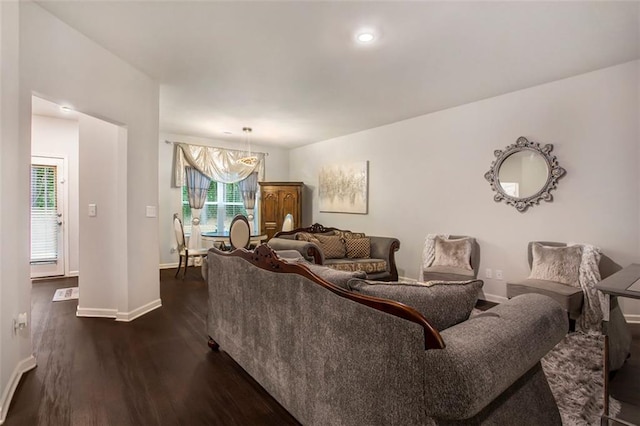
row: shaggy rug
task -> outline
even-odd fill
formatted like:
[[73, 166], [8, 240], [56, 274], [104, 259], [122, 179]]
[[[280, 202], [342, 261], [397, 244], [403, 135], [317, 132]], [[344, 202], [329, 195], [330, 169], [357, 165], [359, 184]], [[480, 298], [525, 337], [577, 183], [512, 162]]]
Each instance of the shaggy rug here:
[[[587, 335], [577, 332], [569, 334], [548, 353], [542, 360], [542, 365], [551, 389], [558, 405], [564, 426], [599, 425], [604, 402], [603, 385], [604, 381], [603, 366], [604, 336]], [[612, 416], [620, 412], [620, 402], [610, 397], [609, 411]]]

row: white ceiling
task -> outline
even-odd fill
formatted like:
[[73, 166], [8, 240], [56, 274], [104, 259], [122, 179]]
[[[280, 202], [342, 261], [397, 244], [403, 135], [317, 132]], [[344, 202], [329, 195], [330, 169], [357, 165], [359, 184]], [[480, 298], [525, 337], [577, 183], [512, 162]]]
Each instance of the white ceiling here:
[[[44, 1], [40, 5], [160, 83], [160, 131], [228, 140], [242, 140], [241, 127], [252, 126], [254, 143], [293, 147], [343, 135], [633, 60], [639, 58], [639, 15], [637, 2], [336, 2], [324, 1], [254, 2]], [[364, 26], [377, 31], [377, 43], [365, 47], [354, 42], [354, 33]]]

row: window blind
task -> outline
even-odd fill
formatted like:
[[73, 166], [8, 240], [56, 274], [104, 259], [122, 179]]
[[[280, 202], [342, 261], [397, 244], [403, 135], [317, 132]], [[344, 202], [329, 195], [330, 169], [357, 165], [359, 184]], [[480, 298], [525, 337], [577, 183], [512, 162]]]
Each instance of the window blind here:
[[58, 221], [57, 214], [58, 210], [57, 201], [57, 168], [54, 166], [42, 165], [31, 165], [31, 263], [56, 263], [58, 259]]

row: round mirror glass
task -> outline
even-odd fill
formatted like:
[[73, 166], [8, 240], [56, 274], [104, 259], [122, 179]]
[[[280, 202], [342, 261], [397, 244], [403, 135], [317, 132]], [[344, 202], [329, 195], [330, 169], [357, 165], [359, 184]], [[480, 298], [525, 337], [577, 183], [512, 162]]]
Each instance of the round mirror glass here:
[[543, 156], [539, 152], [527, 149], [521, 151], [515, 152], [507, 157], [501, 164], [498, 173], [499, 182], [501, 187], [507, 195], [516, 198], [526, 198], [534, 195], [544, 188], [549, 178], [549, 171], [547, 162]]

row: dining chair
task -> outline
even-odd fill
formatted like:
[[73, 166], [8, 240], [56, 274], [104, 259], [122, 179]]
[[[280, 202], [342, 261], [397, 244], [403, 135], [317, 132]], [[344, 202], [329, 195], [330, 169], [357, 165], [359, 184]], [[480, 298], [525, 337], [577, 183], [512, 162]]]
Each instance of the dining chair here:
[[198, 257], [205, 258], [209, 249], [204, 248], [196, 249], [189, 249], [186, 244], [183, 225], [182, 222], [177, 213], [173, 217], [173, 221], [174, 231], [177, 243], [177, 249], [179, 256], [179, 262], [175, 277], [178, 277], [183, 260], [184, 258], [184, 270], [182, 279], [184, 280], [189, 262], [189, 259]]
[[287, 213], [285, 217], [283, 222], [282, 231], [290, 231], [294, 229], [294, 221], [293, 217], [291, 213]]
[[241, 214], [237, 214], [233, 219], [230, 226], [229, 237], [231, 248], [233, 251], [237, 248], [248, 248], [250, 243], [250, 239], [251, 233], [249, 223], [247, 217]]

